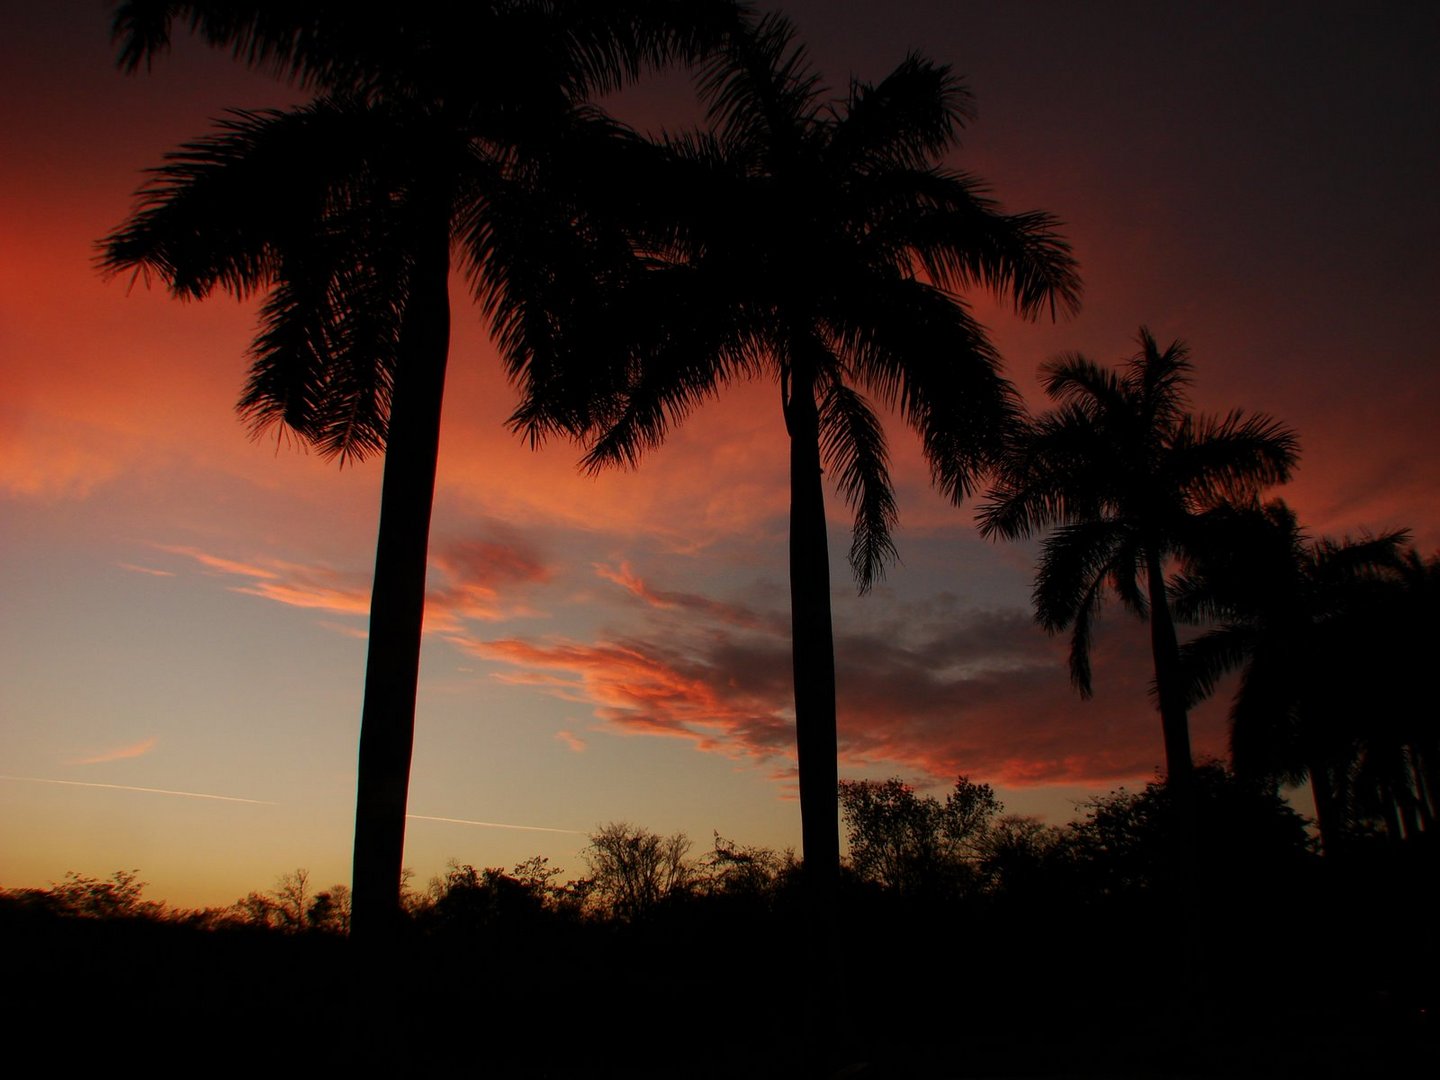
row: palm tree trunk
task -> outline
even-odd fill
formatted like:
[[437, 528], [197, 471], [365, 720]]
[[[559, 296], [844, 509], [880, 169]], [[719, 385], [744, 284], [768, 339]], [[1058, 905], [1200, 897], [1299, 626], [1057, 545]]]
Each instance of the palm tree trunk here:
[[1175, 622], [1169, 611], [1169, 600], [1165, 598], [1165, 570], [1154, 544], [1144, 553], [1151, 603], [1151, 651], [1155, 660], [1155, 693], [1161, 707], [1161, 728], [1165, 734], [1165, 778], [1178, 803], [1185, 800], [1194, 807], [1195, 765], [1189, 754], [1189, 718], [1185, 704], [1185, 693], [1179, 661], [1179, 642], [1175, 635]]
[[1150, 607], [1150, 630], [1157, 694], [1163, 729], [1168, 785], [1178, 797], [1193, 798], [1194, 774], [1177, 636], [1168, 604], [1164, 574], [1158, 550], [1152, 544], [1147, 551], [1147, 572]]
[[1339, 855], [1343, 846], [1344, 823], [1343, 816], [1328, 768], [1311, 757], [1307, 767], [1316, 814], [1316, 823], [1320, 838], [1322, 854], [1332, 859]]
[[450, 327], [448, 288], [449, 252], [448, 219], [434, 226], [415, 261], [401, 334], [390, 413], [370, 617], [368, 653], [359, 750], [353, 871], [352, 934], [370, 940], [389, 938], [398, 927], [405, 828], [423, 618], [428, 541], [438, 453], [439, 431]]
[[829, 896], [839, 873], [838, 785], [835, 674], [828, 551], [819, 445], [819, 419], [814, 390], [814, 369], [803, 355], [792, 358], [790, 394], [786, 404], [786, 422], [789, 433], [791, 493], [789, 559], [792, 618], [792, 652], [802, 833], [802, 853], [806, 876], [819, 896]]
[[807, 913], [801, 946], [800, 994], [802, 1039], [808, 1075], [828, 1075], [833, 1068], [836, 967], [836, 897], [839, 875], [838, 773], [835, 674], [828, 552], [819, 443], [819, 416], [814, 393], [815, 368], [804, 352], [814, 345], [808, 341], [792, 351], [789, 396], [784, 405], [789, 436], [791, 496], [789, 546], [792, 629], [792, 655], [802, 836], [803, 879]]
[[1414, 788], [1421, 829], [1427, 833], [1433, 833], [1435, 826], [1435, 813], [1433, 808], [1432, 795], [1428, 788], [1422, 758], [1412, 746], [1408, 751], [1408, 757]]

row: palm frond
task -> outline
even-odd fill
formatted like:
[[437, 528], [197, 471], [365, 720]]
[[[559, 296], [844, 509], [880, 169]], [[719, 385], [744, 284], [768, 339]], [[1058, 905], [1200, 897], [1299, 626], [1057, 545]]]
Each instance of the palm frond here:
[[995, 480], [980, 511], [981, 535], [1011, 539], [1027, 537], [1053, 525], [1089, 519], [1113, 519], [1115, 499], [1113, 484], [1119, 464], [1106, 440], [1076, 405], [1066, 405], [1014, 429], [995, 470]]
[[1151, 607], [1146, 589], [1140, 584], [1145, 572], [1146, 553], [1140, 539], [1133, 531], [1112, 525], [1121, 539], [1112, 563], [1112, 569], [1108, 583], [1120, 599], [1125, 608], [1142, 620], [1148, 619]]
[[1287, 481], [1298, 460], [1298, 440], [1293, 431], [1266, 415], [1248, 415], [1237, 409], [1222, 418], [1183, 416], [1174, 429], [1165, 462], [1165, 473], [1190, 502], [1192, 511], [1222, 502], [1243, 503], [1254, 499], [1262, 488]]
[[973, 94], [948, 65], [939, 65], [913, 52], [877, 85], [852, 80], [847, 103], [832, 132], [827, 153], [834, 166], [864, 173], [877, 169], [924, 169], [954, 144], [957, 132], [974, 116]]
[[804, 46], [798, 42], [796, 29], [783, 15], [771, 12], [754, 21], [746, 21], [723, 48], [702, 62], [697, 69], [698, 90], [706, 108], [708, 122], [726, 144], [766, 145], [783, 156], [795, 141], [819, 123], [822, 90], [819, 76], [811, 66]]
[[1032, 594], [1037, 618], [1049, 632], [1058, 632], [1070, 626], [1086, 603], [1086, 597], [1104, 585], [1115, 570], [1116, 561], [1127, 553], [1125, 537], [1106, 521], [1080, 521], [1062, 525], [1052, 530], [1045, 540]]
[[100, 262], [110, 274], [131, 266], [158, 273], [175, 293], [199, 297], [218, 287], [241, 296], [269, 288], [260, 316], [260, 330], [251, 351], [252, 371], [238, 408], [257, 436], [283, 423], [327, 456], [345, 461], [364, 457], [384, 447], [406, 284], [411, 204], [419, 197], [403, 169], [414, 167], [414, 121], [402, 125], [389, 110], [333, 96], [287, 112], [233, 113], [211, 137], [186, 145], [155, 173], [130, 221], [103, 243]]
[[1078, 265], [1061, 233], [1059, 220], [1043, 212], [1004, 214], [978, 181], [964, 174], [937, 169], [889, 171], [882, 180], [893, 199], [907, 193], [898, 210], [878, 222], [868, 243], [888, 243], [898, 250], [910, 252], [931, 279], [953, 292], [978, 287], [1010, 300], [1018, 315], [1033, 319], [1048, 310], [1051, 317], [1078, 311], [1081, 292]]
[[[1090, 660], [1090, 649], [1093, 636], [1093, 627], [1103, 602], [1103, 577], [1097, 579], [1080, 596], [1076, 605], [1071, 622], [1071, 641], [1068, 656], [1068, 666], [1071, 682], [1084, 700], [1093, 697], [1093, 676]], [[1054, 634], [1060, 627], [1049, 631]]]
[[1193, 365], [1190, 360], [1188, 347], [1177, 339], [1162, 351], [1148, 328], [1141, 326], [1137, 337], [1142, 349], [1128, 362], [1124, 380], [1140, 410], [1140, 414], [1151, 429], [1158, 432], [1171, 428], [1183, 418], [1186, 399], [1186, 388], [1192, 380]]
[[1299, 783], [1304, 779], [1313, 756], [1307, 752], [1298, 703], [1287, 687], [1296, 672], [1288, 662], [1270, 656], [1258, 643], [1241, 675], [1241, 681], [1231, 708], [1230, 750], [1237, 775]]
[[361, 70], [377, 71], [387, 51], [392, 58], [405, 54], [395, 48], [404, 25], [397, 13], [369, 12], [366, 19], [357, 19], [352, 5], [336, 0], [288, 0], [283, 5], [229, 0], [128, 0], [118, 5], [112, 24], [112, 38], [119, 47], [118, 64], [131, 73], [143, 65], [148, 69], [157, 55], [169, 49], [174, 21], [181, 20], [210, 46], [229, 48], [236, 58], [257, 69], [268, 70], [306, 86], [319, 84], [338, 89], [347, 75], [352, 83]]
[[903, 419], [920, 435], [934, 483], [941, 493], [957, 503], [971, 494], [979, 477], [989, 468], [1019, 416], [1018, 394], [1000, 372], [1000, 358], [963, 303], [913, 278], [873, 277], [864, 286], [835, 297], [825, 319], [850, 372], [885, 407], [898, 409]]
[[203, 298], [217, 286], [242, 298], [270, 283], [277, 269], [277, 252], [298, 238], [311, 235], [333, 206], [353, 200], [355, 178], [364, 178], [386, 119], [341, 99], [323, 99], [290, 111], [233, 112], [217, 123], [217, 134], [185, 144], [169, 155], [138, 194], [135, 209], [126, 223], [99, 243], [98, 267], [109, 276], [128, 270], [157, 274], [176, 295]]
[[1313, 584], [1322, 589], [1378, 579], [1383, 575], [1398, 575], [1405, 565], [1403, 547], [1409, 541], [1410, 531], [1401, 529], [1375, 535], [1363, 535], [1357, 539], [1347, 537], [1340, 541], [1321, 538], [1312, 548], [1310, 554]]
[[257, 438], [282, 422], [329, 458], [337, 458], [342, 464], [384, 451], [394, 377], [401, 350], [401, 330], [409, 268], [402, 249], [381, 246], [360, 254], [346, 249], [335, 253], [335, 261], [316, 258], [317, 250], [287, 261], [261, 311], [261, 331], [251, 349], [252, 371], [238, 408]]
[[1103, 367], [1079, 353], [1066, 353], [1042, 365], [1040, 370], [1043, 388], [1047, 396], [1064, 406], [1069, 406], [1088, 423], [1093, 425], [1099, 418], [1123, 413], [1130, 407], [1130, 400], [1120, 376], [1112, 370]]
[[829, 383], [820, 403], [820, 448], [823, 461], [855, 516], [849, 560], [861, 593], [868, 591], [897, 556], [892, 533], [898, 522], [898, 510], [889, 476], [887, 444], [878, 418], [860, 395], [837, 380]]
[[1180, 654], [1182, 677], [1186, 690], [1187, 707], [1193, 707], [1212, 695], [1219, 681], [1225, 674], [1241, 668], [1254, 649], [1255, 636], [1252, 627], [1236, 624], [1227, 624], [1215, 628], [1181, 646]]
[[[622, 342], [626, 357], [643, 358], [625, 366], [622, 380], [601, 391], [599, 406], [593, 406], [583, 466], [592, 473], [612, 464], [635, 468], [643, 452], [660, 444], [668, 430], [730, 381], [757, 373], [766, 359], [760, 351], [770, 334], [748, 320], [747, 312], [714, 307], [711, 286], [704, 273], [688, 267], [676, 267], [667, 273], [649, 272], [641, 285], [625, 291], [617, 302], [605, 310], [601, 334]], [[536, 407], [537, 395], [529, 392], [515, 423], [531, 422], [523, 410]], [[658, 310], [668, 311], [674, 318], [637, 323]]]

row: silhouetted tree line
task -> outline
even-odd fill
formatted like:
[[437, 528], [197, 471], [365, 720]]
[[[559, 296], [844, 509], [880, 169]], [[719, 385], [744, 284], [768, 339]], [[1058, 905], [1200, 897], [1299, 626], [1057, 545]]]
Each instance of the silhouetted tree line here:
[[[943, 800], [917, 792], [901, 780], [841, 782], [838, 798], [850, 848], [842, 877], [851, 893], [938, 904], [1008, 900], [1040, 886], [1098, 898], [1163, 889], [1171, 865], [1166, 817], [1172, 794], [1159, 780], [1138, 793], [1119, 789], [1080, 804], [1081, 816], [1063, 827], [1007, 813], [991, 788], [961, 777]], [[587, 873], [572, 880], [540, 855], [507, 870], [452, 862], [423, 889], [405, 887], [403, 907], [416, 933], [469, 934], [548, 921], [632, 925], [684, 905], [743, 899], [770, 909], [798, 888], [800, 866], [793, 852], [745, 846], [715, 834], [710, 851], [690, 858], [692, 843], [682, 832], [664, 836], [634, 824], [608, 823], [591, 834], [583, 856]], [[0, 894], [11, 908], [33, 908], [69, 918], [169, 920], [207, 929], [250, 927], [285, 933], [348, 931], [349, 892], [342, 884], [312, 892], [308, 871], [301, 869], [281, 875], [268, 892], [251, 892], [228, 907], [188, 911], [145, 899], [137, 871], [118, 871], [106, 881], [71, 873], [47, 889], [10, 889]], [[1280, 874], [1317, 856], [1305, 820], [1274, 793], [1241, 780], [1216, 763], [1197, 769], [1204, 806], [1203, 863], [1215, 875]]]
[[[999, 1075], [1007, 1069], [1080, 1075], [1152, 1075], [1156, 1059], [1170, 1062], [1169, 1075], [1287, 1075], [1286, 1070], [1397, 1067], [1435, 1049], [1431, 905], [1438, 883], [1428, 862], [1322, 858], [1307, 823], [1269, 787], [1207, 762], [1195, 768], [1198, 873], [1180, 862], [1173, 840], [1173, 792], [1162, 781], [1089, 799], [1065, 826], [1009, 814], [990, 788], [963, 778], [938, 797], [896, 780], [847, 782], [838, 793], [850, 850], [837, 889], [835, 1024], [829, 1037], [836, 1060], [885, 1062], [881, 1075]], [[697, 855], [686, 837], [613, 822], [595, 829], [575, 879], [539, 856], [507, 869], [454, 862], [424, 885], [403, 890], [402, 951], [387, 963], [343, 934], [344, 889], [314, 890], [300, 870], [228, 907], [193, 913], [148, 900], [133, 870], [103, 881], [74, 874], [48, 888], [0, 892], [0, 928], [11, 947], [12, 982], [36, 988], [22, 1010], [91, 985], [125, 985], [93, 1006], [118, 1035], [160, 1007], [171, 1019], [169, 1046], [201, 1051], [240, 1027], [251, 1034], [232, 1053], [259, 1064], [284, 1032], [297, 1062], [406, 1062], [418, 1040], [435, 1063], [504, 1075], [791, 1076], [807, 1074], [810, 1051], [794, 1021], [794, 988], [786, 964], [812, 917], [795, 855], [716, 837]], [[1183, 1000], [1155, 957], [1179, 935], [1198, 943]], [[1195, 889], [1195, 924], [1175, 926], [1176, 892]], [[484, 1046], [462, 1037], [483, 1016]], [[377, 973], [392, 994], [376, 1002]]]

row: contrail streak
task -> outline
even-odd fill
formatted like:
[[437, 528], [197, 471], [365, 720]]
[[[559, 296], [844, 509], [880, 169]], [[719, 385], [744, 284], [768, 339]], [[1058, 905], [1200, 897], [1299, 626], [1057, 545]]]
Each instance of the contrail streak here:
[[271, 801], [228, 796], [213, 794], [115, 784], [5, 775], [0, 775], [0, 780], [18, 781], [119, 790], [147, 793], [153, 793], [202, 799], [262, 805], [277, 805]]
[[569, 829], [501, 823], [412, 814], [406, 814], [408, 819], [505, 829], [583, 835], [583, 831]]

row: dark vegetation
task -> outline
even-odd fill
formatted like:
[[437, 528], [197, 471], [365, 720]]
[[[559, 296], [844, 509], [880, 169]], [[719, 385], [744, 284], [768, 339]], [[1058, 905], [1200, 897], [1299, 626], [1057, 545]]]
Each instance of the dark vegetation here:
[[[1380, 1076], [1435, 1054], [1435, 861], [1429, 835], [1399, 846], [1378, 831], [1356, 837], [1347, 859], [1322, 858], [1306, 822], [1273, 792], [1205, 763], [1195, 773], [1200, 806], [1198, 897], [1175, 895], [1190, 873], [1176, 865], [1165, 784], [1093, 798], [1064, 828], [1006, 814], [990, 788], [961, 779], [942, 801], [897, 781], [845, 783], [839, 795], [850, 848], [838, 896], [836, 1017], [827, 1069], [867, 1062], [865, 1076]], [[89, 1039], [147, 1037], [146, 1061], [197, 1068], [382, 1066], [459, 1069], [490, 1076], [797, 1076], [810, 1072], [809, 1053], [796, 1022], [790, 960], [809, 914], [794, 855], [714, 838], [710, 851], [691, 857], [689, 839], [611, 823], [592, 834], [585, 875], [573, 880], [538, 856], [508, 870], [453, 863], [423, 889], [406, 889], [403, 942], [389, 962], [391, 995], [374, 1001], [358, 971], [376, 962], [346, 935], [344, 886], [315, 892], [301, 870], [227, 908], [183, 912], [145, 899], [135, 872], [0, 893], [10, 986], [27, 988], [12, 1011], [19, 1032], [53, 1014], [83, 1024]], [[1199, 911], [1185, 984], [1173, 988], [1154, 966], [1179, 907]]]

